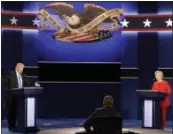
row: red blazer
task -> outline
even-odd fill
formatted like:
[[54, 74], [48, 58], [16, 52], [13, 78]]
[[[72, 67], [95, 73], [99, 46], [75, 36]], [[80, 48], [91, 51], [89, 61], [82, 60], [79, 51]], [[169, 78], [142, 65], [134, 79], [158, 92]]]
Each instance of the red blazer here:
[[168, 95], [165, 97], [166, 98], [161, 101], [161, 106], [169, 106], [169, 96], [171, 95], [172, 91], [168, 82], [164, 80], [161, 82], [159, 82], [157, 81], [153, 83], [152, 90], [156, 90], [162, 92], [166, 92]]

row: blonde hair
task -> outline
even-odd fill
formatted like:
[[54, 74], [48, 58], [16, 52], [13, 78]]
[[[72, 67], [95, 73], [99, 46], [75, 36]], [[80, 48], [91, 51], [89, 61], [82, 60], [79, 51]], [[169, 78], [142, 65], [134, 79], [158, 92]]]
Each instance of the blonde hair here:
[[24, 64], [22, 63], [17, 63], [16, 66], [20, 65], [24, 66]]
[[108, 95], [104, 97], [103, 103], [104, 107], [112, 107], [113, 105], [113, 100], [112, 96]]
[[17, 63], [15, 68], [17, 68], [19, 66], [23, 66], [24, 68], [24, 64], [22, 63]]
[[162, 76], [163, 79], [164, 75], [162, 71], [158, 70], [156, 72], [155, 70], [155, 75], [158, 73], [160, 73]]

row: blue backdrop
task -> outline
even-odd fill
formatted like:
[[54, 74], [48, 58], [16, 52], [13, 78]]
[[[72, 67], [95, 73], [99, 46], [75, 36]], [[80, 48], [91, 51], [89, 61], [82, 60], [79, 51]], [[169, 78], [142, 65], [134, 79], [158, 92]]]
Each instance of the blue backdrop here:
[[[145, 32], [121, 32], [116, 29], [113, 33], [113, 37], [102, 41], [91, 43], [71, 43], [58, 41], [51, 38], [53, 31], [23, 30], [3, 30], [2, 31], [2, 57], [3, 73], [5, 74], [15, 66], [16, 62], [21, 61], [28, 67], [37, 66], [39, 60], [43, 61], [102, 61], [113, 62], [120, 61], [123, 68], [136, 68], [140, 70], [139, 77], [134, 79], [128, 78], [122, 79], [121, 86], [121, 90], [117, 92], [113, 85], [109, 85], [107, 88], [97, 85], [95, 89], [90, 85], [86, 88], [82, 85], [73, 84], [74, 91], [80, 91], [77, 89], [83, 89], [86, 94], [88, 89], [88, 97], [90, 94], [89, 89], [92, 89], [95, 94], [97, 89], [103, 90], [103, 92], [110, 92], [115, 94], [116, 101], [120, 101], [122, 115], [126, 119], [138, 119], [138, 98], [135, 91], [140, 88], [151, 88], [154, 70], [161, 67], [168, 68], [173, 68], [172, 49], [173, 51], [172, 41], [173, 43], [172, 32], [155, 32], [151, 33]], [[124, 10], [124, 14], [172, 14], [172, 2], [88, 2], [91, 3], [97, 4], [109, 9], [116, 8], [121, 8]], [[45, 92], [42, 97], [40, 102], [39, 113], [41, 118], [56, 117], [67, 115], [69, 111], [65, 108], [60, 110], [58, 105], [62, 105], [59, 101], [63, 99], [61, 96], [64, 95], [64, 101], [66, 98], [64, 94], [70, 90], [68, 85], [57, 85], [53, 84], [50, 89], [50, 85], [45, 85]], [[42, 7], [51, 2], [20, 2], [11, 6], [6, 3], [2, 3], [3, 10], [19, 11], [26, 12], [32, 12], [37, 13], [40, 7]], [[84, 2], [67, 2], [73, 5], [79, 11], [83, 10], [83, 6]], [[85, 115], [93, 110], [94, 107], [100, 107], [94, 105], [90, 106], [90, 103], [84, 102], [87, 107], [91, 107], [86, 111], [83, 106], [83, 111], [86, 112]], [[171, 106], [168, 112], [168, 119], [171, 119]], [[80, 105], [73, 105], [76, 110], [80, 109]], [[172, 79], [168, 80], [173, 90]], [[46, 104], [52, 111], [44, 109]], [[100, 95], [97, 101], [101, 100], [102, 96]], [[92, 97], [91, 101], [95, 101], [95, 97]], [[154, 58], [148, 59], [149, 55]], [[79, 94], [72, 94], [74, 95], [79, 96]], [[56, 101], [57, 105], [53, 105]], [[69, 104], [70, 100], [68, 100]]]
[[[24, 44], [33, 45], [37, 54], [38, 60], [41, 61], [69, 61], [71, 62], [76, 61], [83, 62], [81, 61], [92, 62], [120, 62], [124, 53], [125, 48], [127, 45], [126, 39], [124, 38], [119, 30], [115, 30], [111, 33], [114, 35], [110, 38], [102, 41], [99, 41], [91, 43], [80, 43], [64, 42], [57, 40], [52, 39], [52, 34], [56, 31], [50, 30], [39, 30], [41, 31], [35, 33], [34, 36], [29, 36], [27, 35], [29, 34], [24, 32], [23, 37], [24, 38], [23, 42]], [[137, 12], [137, 10], [136, 3], [128, 2], [87, 2], [88, 3], [97, 4], [105, 8], [110, 9], [119, 8], [123, 9], [124, 13]], [[28, 3], [24, 3], [24, 11], [33, 10], [37, 10], [43, 7], [48, 4], [50, 4], [53, 2], [38, 2], [30, 3], [26, 2]], [[85, 2], [66, 2], [74, 6], [75, 10], [76, 11], [80, 12], [84, 11], [84, 6]], [[25, 50], [23, 57], [27, 57], [27, 53]], [[26, 62], [27, 63], [31, 61], [31, 60], [25, 58]], [[53, 13], [56, 15], [55, 12], [50, 12]], [[23, 49], [26, 50], [28, 49]]]

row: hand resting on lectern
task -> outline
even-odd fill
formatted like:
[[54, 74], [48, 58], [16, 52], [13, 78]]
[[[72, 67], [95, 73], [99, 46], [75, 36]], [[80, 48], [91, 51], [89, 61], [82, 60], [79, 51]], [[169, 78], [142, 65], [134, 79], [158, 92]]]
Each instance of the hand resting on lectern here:
[[35, 87], [40, 87], [41, 85], [37, 82], [35, 82]]

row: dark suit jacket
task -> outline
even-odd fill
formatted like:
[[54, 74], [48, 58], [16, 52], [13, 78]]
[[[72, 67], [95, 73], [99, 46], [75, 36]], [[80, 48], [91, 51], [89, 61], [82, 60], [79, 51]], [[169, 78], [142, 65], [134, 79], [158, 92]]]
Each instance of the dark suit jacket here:
[[[9, 98], [11, 95], [10, 89], [14, 88], [18, 88], [18, 83], [16, 71], [11, 71], [7, 74], [9, 75], [4, 76], [3, 81], [1, 82], [6, 83], [7, 83], [8, 88], [7, 89], [5, 93], [5, 97]], [[22, 77], [23, 85], [24, 86], [33, 86], [34, 84], [29, 81], [26, 77], [26, 76], [22, 74], [21, 77]]]
[[97, 117], [98, 118], [106, 117], [104, 118], [108, 117], [106, 118], [113, 117], [120, 117], [120, 114], [117, 112], [116, 111], [114, 108], [108, 107], [106, 108], [97, 108], [88, 118], [85, 122], [84, 125], [85, 130], [87, 131], [91, 131], [90, 128], [90, 127], [94, 125], [94, 121]]

